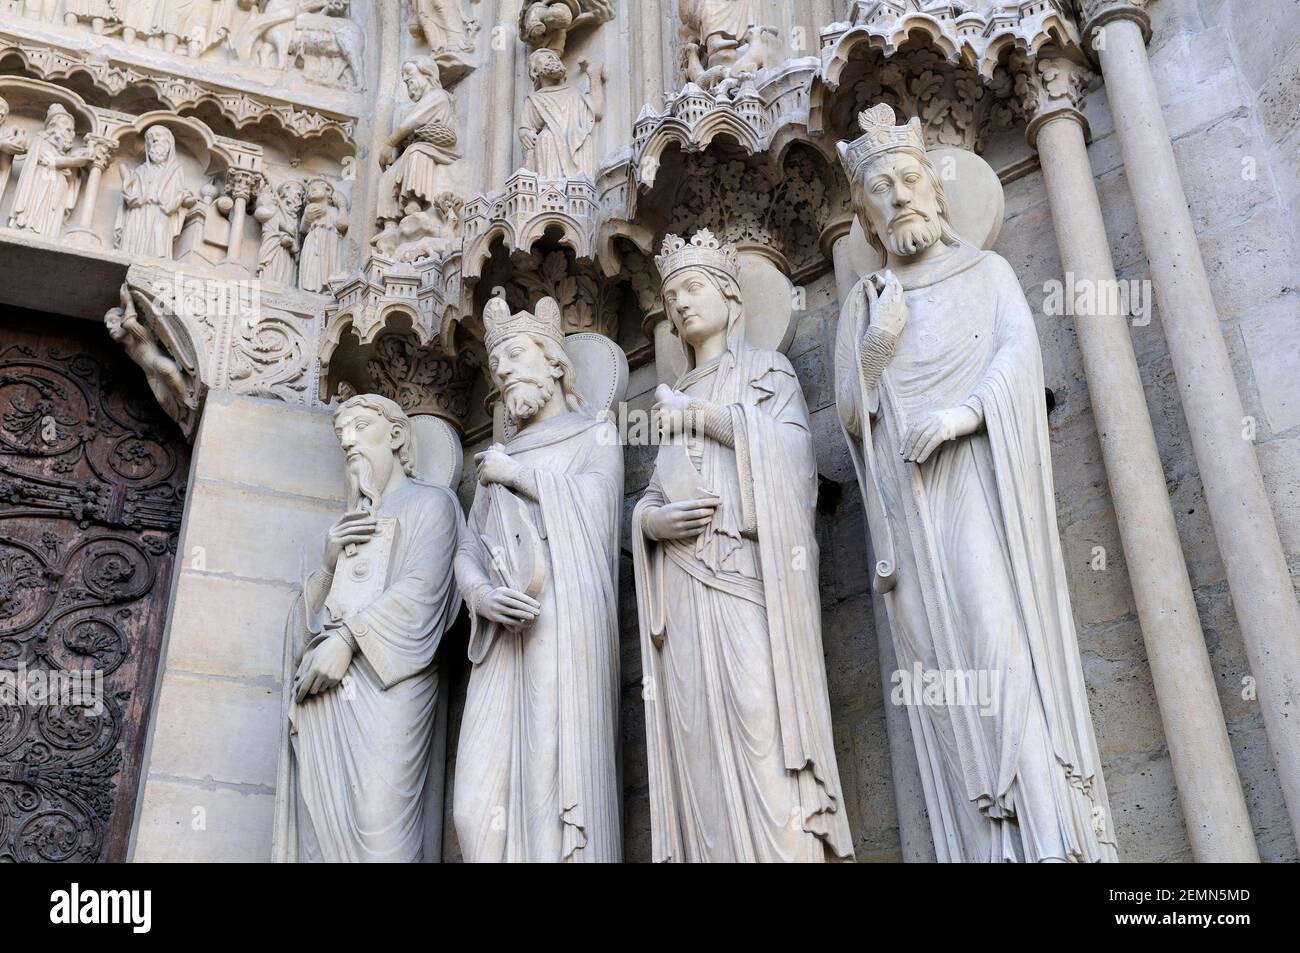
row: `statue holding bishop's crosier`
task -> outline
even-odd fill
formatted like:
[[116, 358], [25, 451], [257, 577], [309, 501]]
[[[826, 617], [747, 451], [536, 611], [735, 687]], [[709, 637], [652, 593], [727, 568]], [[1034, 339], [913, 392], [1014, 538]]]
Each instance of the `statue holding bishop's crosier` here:
[[1115, 840], [1078, 650], [1056, 521], [1040, 348], [1030, 310], [1014, 272], [1003, 258], [963, 243], [952, 230], [944, 189], [928, 157], [919, 120], [897, 127], [891, 107], [881, 104], [861, 115], [862, 138], [839, 147], [861, 224], [887, 267], [860, 280], [842, 309], [836, 364], [838, 405], [864, 494], [876, 564], [875, 590], [884, 596], [900, 669], [976, 675], [993, 687], [993, 698], [946, 699], [908, 708], [938, 858], [947, 861], [1115, 861]]
[[619, 774], [617, 573], [623, 486], [623, 454], [613, 422], [588, 414], [577, 390], [573, 364], [565, 351], [560, 306], [552, 299], [542, 299], [534, 313], [511, 314], [504, 298], [492, 298], [484, 314], [490, 374], [504, 401], [510, 438], [477, 456], [480, 484], [456, 562], [456, 573], [472, 619], [469, 653], [473, 665], [460, 735], [454, 790], [455, 823], [464, 858], [471, 862], [619, 862], [622, 845]]
[[343, 403], [334, 414], [335, 431], [345, 456], [349, 511], [328, 531], [323, 568], [310, 578], [288, 621], [285, 692], [293, 692], [289, 712], [289, 749], [283, 754], [275, 852], [278, 860], [288, 862], [437, 862], [432, 845], [440, 843], [442, 818], [425, 809], [442, 798], [443, 766], [432, 762], [439, 681], [436, 651], [462, 605], [453, 574], [453, 559], [464, 522], [459, 502], [449, 489], [415, 480], [411, 422], [395, 402], [377, 395], [359, 395]]
[[657, 407], [665, 439], [650, 486], [633, 513], [632, 537], [642, 650], [654, 861], [687, 862], [817, 862], [852, 859], [853, 849], [835, 757], [823, 654], [814, 515], [817, 485], [812, 433], [803, 393], [785, 356], [747, 344], [737, 253], [704, 230], [688, 241], [669, 235], [657, 263], [662, 276], [665, 307], [685, 350], [687, 370], [673, 388], [660, 386]]

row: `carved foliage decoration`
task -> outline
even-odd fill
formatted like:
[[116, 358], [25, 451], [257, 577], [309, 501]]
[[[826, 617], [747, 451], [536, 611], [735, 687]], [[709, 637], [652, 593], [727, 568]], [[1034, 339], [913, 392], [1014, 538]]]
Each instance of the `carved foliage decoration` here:
[[726, 242], [743, 246], [756, 244], [785, 259], [790, 277], [796, 280], [826, 265], [818, 243], [821, 232], [832, 213], [832, 186], [837, 172], [819, 155], [806, 148], [792, 148], [780, 169], [775, 171], [764, 157], [744, 157], [712, 149], [701, 155], [685, 155], [685, 169], [680, 179], [667, 232], [689, 235], [706, 228]]
[[574, 260], [571, 254], [559, 249], [548, 251], [515, 251], [511, 256], [513, 282], [505, 286], [507, 300], [514, 310], [533, 310], [541, 299], [548, 297], [555, 299], [562, 307], [564, 334], [588, 331], [600, 333], [612, 338], [617, 336], [619, 311], [623, 298], [623, 287], [621, 281], [608, 279], [594, 263], [583, 259]]
[[[123, 858], [131, 822], [145, 726], [156, 672], [176, 537], [181, 520], [188, 465], [187, 449], [127, 362], [106, 344], [93, 355], [41, 341], [34, 332], [14, 330], [21, 342], [0, 352], [0, 665], [12, 691], [21, 680], [28, 704], [0, 704], [0, 861], [92, 861]], [[56, 681], [61, 673], [99, 673], [74, 684]]]
[[980, 152], [991, 129], [1006, 127], [1023, 117], [1011, 72], [1003, 65], [996, 67], [989, 78], [981, 77], [977, 71], [963, 64], [954, 64], [932, 47], [910, 42], [889, 59], [876, 51], [860, 54], [845, 72], [852, 94], [837, 96], [831, 111], [831, 128], [839, 138], [852, 137], [856, 118], [860, 112], [882, 101], [892, 106], [903, 121], [919, 117], [925, 133], [927, 148], [954, 147]]
[[480, 364], [472, 349], [466, 349], [455, 358], [446, 358], [437, 347], [421, 346], [412, 334], [387, 333], [376, 341], [372, 357], [367, 361], [371, 390], [397, 402], [408, 415], [433, 414], [462, 428], [469, 411], [470, 395], [474, 382], [474, 373]]

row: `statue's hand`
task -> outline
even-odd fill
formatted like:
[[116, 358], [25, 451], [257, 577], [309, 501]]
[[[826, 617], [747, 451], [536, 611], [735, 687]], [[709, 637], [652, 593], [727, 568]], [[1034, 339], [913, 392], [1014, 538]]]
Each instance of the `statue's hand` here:
[[299, 704], [309, 695], [319, 694], [335, 687], [340, 683], [348, 671], [353, 655], [352, 649], [344, 637], [336, 634], [332, 636], [315, 648], [308, 657], [303, 660], [295, 677], [295, 698]]
[[505, 587], [497, 587], [486, 594], [481, 601], [478, 610], [479, 615], [489, 620], [512, 628], [534, 622], [540, 613], [540, 604], [534, 599], [519, 591]]
[[958, 406], [953, 408], [931, 413], [909, 428], [903, 439], [901, 453], [906, 461], [920, 464], [925, 462], [941, 444], [975, 433], [981, 422], [980, 416], [968, 406]]
[[659, 432], [662, 439], [669, 439], [684, 431], [686, 414], [691, 404], [691, 398], [682, 392], [674, 390], [666, 384], [660, 384], [656, 390], [656, 403], [653, 409], [654, 419], [658, 421]]
[[333, 572], [343, 551], [347, 546], [359, 544], [369, 541], [377, 530], [377, 523], [372, 513], [353, 511], [344, 515], [329, 531], [325, 546], [325, 560], [326, 568]]
[[705, 531], [721, 501], [719, 497], [708, 497], [694, 500], [670, 503], [649, 512], [644, 519], [644, 529], [654, 540], [671, 540], [692, 538]]
[[475, 456], [475, 461], [478, 468], [478, 477], [481, 485], [499, 484], [508, 487], [513, 487], [518, 483], [523, 467], [507, 454], [501, 445], [497, 444]]
[[877, 289], [875, 281], [870, 279], [866, 283], [866, 290], [871, 326], [897, 337], [901, 336], [908, 319], [907, 309], [902, 286], [892, 271], [884, 271], [882, 287]]

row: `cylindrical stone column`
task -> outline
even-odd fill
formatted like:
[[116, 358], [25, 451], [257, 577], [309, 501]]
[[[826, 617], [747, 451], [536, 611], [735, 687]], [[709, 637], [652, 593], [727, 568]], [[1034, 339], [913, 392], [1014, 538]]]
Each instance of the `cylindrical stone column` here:
[[632, 29], [631, 36], [640, 51], [641, 86], [640, 93], [641, 103], [633, 111], [634, 116], [640, 113], [640, 105], [650, 104], [656, 111], [663, 108], [664, 81], [664, 62], [662, 29], [663, 11], [660, 0], [640, 0], [641, 15]]
[[495, 187], [503, 187], [506, 181], [514, 173], [513, 162], [518, 122], [515, 114], [517, 57], [519, 48], [522, 44], [516, 29], [521, 7], [521, 0], [501, 0], [498, 9], [498, 20], [502, 49], [492, 48], [491, 99], [490, 113], [492, 120], [489, 160], [490, 175], [488, 181]]
[[1112, 1], [1091, 6], [1085, 34], [1100, 61], [1137, 218], [1149, 262], [1161, 318], [1218, 546], [1221, 553], [1275, 764], [1294, 831], [1300, 832], [1300, 609], [1253, 446], [1246, 436], [1245, 414], [1158, 95], [1145, 45], [1151, 26], [1141, 7]]
[[[1075, 326], [1120, 536], [1189, 839], [1196, 861], [1256, 862], [1258, 854], [1184, 560], [1125, 314], [1105, 307], [1115, 296], [1093, 293], [1098, 312], [1075, 315]], [[1083, 118], [1075, 108], [1049, 108], [1030, 124], [1030, 141], [1038, 150], [1067, 287], [1111, 288], [1116, 277], [1086, 145]]]

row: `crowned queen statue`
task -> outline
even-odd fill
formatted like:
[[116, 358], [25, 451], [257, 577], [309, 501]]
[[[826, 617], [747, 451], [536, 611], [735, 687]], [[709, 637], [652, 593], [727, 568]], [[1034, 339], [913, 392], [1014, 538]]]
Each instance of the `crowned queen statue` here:
[[657, 393], [662, 443], [653, 479], [633, 514], [632, 535], [645, 689], [653, 852], [656, 862], [819, 862], [852, 859], [853, 851], [834, 750], [822, 645], [815, 516], [816, 468], [808, 414], [799, 381], [785, 356], [747, 343], [736, 250], [703, 231], [689, 241], [669, 235], [657, 260], [667, 312], [684, 349], [687, 370], [672, 389], [663, 384]]

